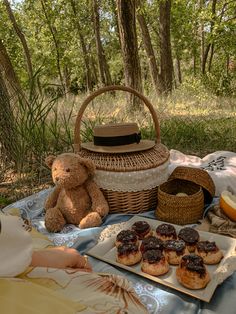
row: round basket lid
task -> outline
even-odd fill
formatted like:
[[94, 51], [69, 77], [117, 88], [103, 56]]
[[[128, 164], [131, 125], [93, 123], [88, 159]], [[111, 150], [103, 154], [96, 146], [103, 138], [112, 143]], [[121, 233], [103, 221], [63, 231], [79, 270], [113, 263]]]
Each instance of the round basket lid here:
[[83, 147], [78, 154], [82, 157], [91, 159], [95, 165], [98, 170], [102, 170], [118, 172], [123, 172], [144, 170], [148, 169], [155, 168], [165, 163], [169, 158], [169, 151], [166, 146], [158, 142], [153, 148], [146, 150], [137, 152], [117, 153], [116, 154], [110, 153], [111, 154], [105, 153], [95, 152], [88, 150]]
[[177, 166], [170, 176], [168, 180], [179, 179], [190, 181], [195, 183], [199, 185], [203, 188], [205, 205], [206, 204], [210, 204], [215, 194], [215, 185], [211, 177], [208, 173], [208, 172], [202, 169], [190, 167], [182, 166]]

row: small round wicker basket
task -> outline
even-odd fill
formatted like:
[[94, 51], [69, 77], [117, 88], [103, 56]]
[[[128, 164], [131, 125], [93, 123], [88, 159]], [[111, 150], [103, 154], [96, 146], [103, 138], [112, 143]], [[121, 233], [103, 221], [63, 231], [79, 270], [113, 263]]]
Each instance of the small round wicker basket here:
[[209, 204], [213, 201], [212, 200], [215, 195], [215, 185], [212, 179], [206, 170], [205, 170], [198, 168], [183, 166], [179, 166], [174, 169], [168, 180], [179, 179], [185, 180], [196, 183], [202, 187], [204, 195], [204, 200], [205, 204]]
[[[109, 204], [110, 212], [137, 213], [143, 212], [149, 210], [155, 209], [157, 204], [157, 189], [160, 184], [168, 180], [169, 151], [165, 146], [161, 144], [160, 135], [160, 128], [158, 119], [155, 110], [147, 98], [132, 88], [124, 86], [107, 86], [96, 91], [86, 98], [81, 107], [78, 113], [75, 126], [74, 137], [74, 149], [81, 157], [91, 159], [94, 163], [96, 167], [95, 180], [98, 184], [103, 192]], [[117, 90], [131, 93], [140, 98], [150, 111], [154, 124], [156, 136], [156, 142], [154, 147], [145, 151], [121, 153], [103, 153], [91, 151], [81, 147], [81, 122], [83, 114], [88, 104], [96, 97], [106, 92]], [[112, 183], [109, 186], [108, 182]]]
[[[177, 224], [183, 225], [192, 223], [196, 223], [198, 220], [202, 218], [204, 207], [204, 196], [202, 188], [198, 185], [193, 182], [178, 179], [174, 179], [164, 183], [159, 186], [158, 191], [158, 205], [155, 212], [156, 217], [161, 220], [172, 223]], [[176, 194], [181, 192], [187, 194], [187, 196], [177, 196]]]

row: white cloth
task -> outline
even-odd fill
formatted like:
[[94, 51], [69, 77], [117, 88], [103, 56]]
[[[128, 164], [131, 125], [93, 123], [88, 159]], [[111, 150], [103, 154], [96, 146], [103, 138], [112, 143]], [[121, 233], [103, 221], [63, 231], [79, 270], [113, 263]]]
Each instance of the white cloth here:
[[168, 173], [169, 159], [165, 163], [155, 168], [145, 170], [125, 172], [116, 172], [100, 170], [96, 170], [94, 179], [100, 188], [109, 190], [113, 191], [124, 192], [134, 192], [152, 189], [167, 181], [168, 177]]
[[29, 233], [24, 230], [22, 226], [22, 219], [18, 217], [12, 216], [2, 215], [1, 213], [0, 218], [1, 225], [0, 240], [0, 277], [13, 277], [21, 273], [30, 265], [32, 258], [32, 239]]
[[186, 155], [176, 150], [170, 150], [170, 155], [169, 176], [177, 166], [186, 166], [200, 168], [206, 170], [214, 181], [216, 189], [215, 195], [220, 197], [221, 191], [228, 190], [235, 194], [236, 194], [236, 153], [228, 151], [217, 151], [202, 158], [195, 156], [190, 155]]

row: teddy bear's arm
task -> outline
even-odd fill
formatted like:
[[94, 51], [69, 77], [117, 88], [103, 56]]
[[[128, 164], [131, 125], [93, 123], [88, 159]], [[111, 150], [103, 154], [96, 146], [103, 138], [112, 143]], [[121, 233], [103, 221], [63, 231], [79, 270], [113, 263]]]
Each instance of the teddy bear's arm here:
[[97, 184], [93, 181], [90, 181], [86, 182], [86, 187], [91, 199], [92, 206], [91, 207], [92, 211], [98, 212], [101, 217], [103, 217], [107, 215], [109, 211], [109, 207], [107, 202], [102, 192], [99, 188]]
[[47, 210], [47, 209], [55, 207], [57, 202], [58, 197], [61, 190], [61, 187], [57, 186], [56, 186], [50, 195], [48, 196], [44, 205], [45, 210]]

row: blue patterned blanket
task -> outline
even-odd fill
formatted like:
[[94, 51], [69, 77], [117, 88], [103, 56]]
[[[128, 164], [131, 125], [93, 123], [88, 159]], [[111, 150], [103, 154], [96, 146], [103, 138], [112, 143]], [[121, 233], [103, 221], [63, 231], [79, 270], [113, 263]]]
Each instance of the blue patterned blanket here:
[[[188, 313], [192, 314], [199, 313], [203, 314], [216, 313], [220, 314], [226, 312], [229, 314], [235, 314], [236, 302], [235, 296], [236, 290], [236, 275], [235, 273], [227, 279], [217, 289], [210, 303], [205, 303], [201, 301], [148, 280], [139, 276], [109, 265], [94, 258], [89, 257], [90, 261], [93, 266], [94, 271], [98, 272], [113, 273], [126, 276], [132, 282], [136, 292], [139, 296], [141, 300], [147, 307], [150, 313], [170, 314], [175, 313]], [[77, 227], [73, 225], [66, 225], [60, 233], [48, 233], [44, 224], [44, 202], [51, 189], [47, 189], [28, 197], [6, 207], [2, 211], [6, 213], [10, 210], [15, 207], [19, 208], [22, 217], [28, 219], [37, 230], [45, 235], [56, 245], [64, 245], [77, 248], [81, 253], [85, 253], [96, 244], [98, 239], [110, 233], [115, 232], [117, 227], [132, 217], [132, 215], [125, 214], [111, 214], [106, 217], [103, 223], [100, 227], [81, 230]], [[139, 215], [154, 219], [154, 212], [150, 211]]]

